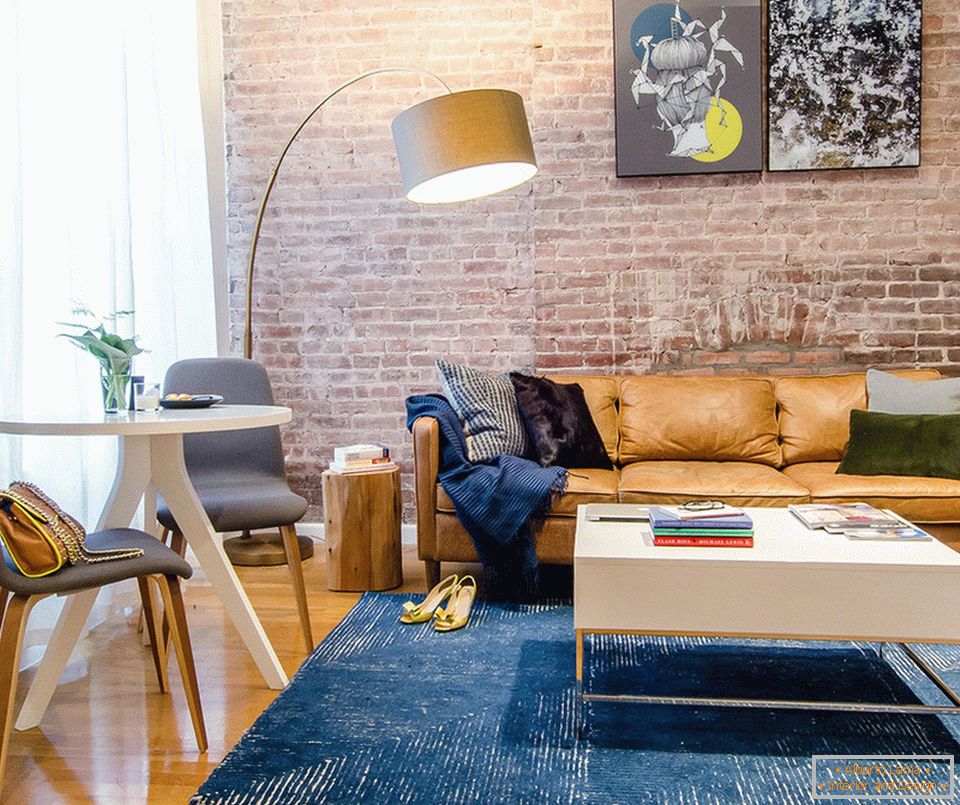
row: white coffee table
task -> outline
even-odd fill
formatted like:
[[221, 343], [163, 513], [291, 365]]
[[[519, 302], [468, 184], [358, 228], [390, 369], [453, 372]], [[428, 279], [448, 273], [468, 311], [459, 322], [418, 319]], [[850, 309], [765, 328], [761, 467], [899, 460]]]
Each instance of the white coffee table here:
[[[785, 509], [747, 509], [755, 524], [755, 548], [655, 547], [647, 524], [587, 521], [582, 504], [578, 510], [574, 559], [574, 624], [576, 636], [576, 678], [580, 701], [612, 701], [654, 704], [835, 710], [869, 712], [960, 714], [960, 698], [910, 647], [908, 643], [960, 643], [960, 555], [938, 541], [905, 543], [848, 540], [845, 536], [809, 530]], [[880, 643], [896, 642], [952, 703], [945, 705], [770, 700], [644, 695], [613, 695], [583, 690], [584, 634], [613, 633], [751, 638], [867, 641]]]

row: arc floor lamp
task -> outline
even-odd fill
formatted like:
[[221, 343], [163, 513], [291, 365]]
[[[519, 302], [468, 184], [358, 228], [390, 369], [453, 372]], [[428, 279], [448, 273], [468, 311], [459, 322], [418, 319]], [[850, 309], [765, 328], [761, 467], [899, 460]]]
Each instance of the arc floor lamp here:
[[[536, 174], [537, 166], [522, 98], [515, 92], [499, 89], [480, 89], [455, 92], [433, 72], [411, 67], [385, 67], [357, 75], [339, 86], [323, 98], [299, 124], [282, 149], [267, 183], [257, 215], [247, 263], [244, 356], [251, 359], [253, 352], [252, 312], [255, 264], [258, 242], [266, 208], [283, 161], [301, 131], [328, 102], [353, 84], [380, 74], [407, 73], [429, 78], [437, 82], [445, 93], [405, 109], [392, 122], [392, 132], [406, 198], [417, 204], [439, 204], [461, 202], [495, 194], [523, 184]], [[275, 551], [266, 550], [262, 540], [254, 541], [245, 536], [225, 541], [228, 554], [235, 562], [243, 564], [275, 564], [284, 562], [283, 549], [278, 539]], [[301, 537], [301, 555], [312, 554], [312, 542]]]

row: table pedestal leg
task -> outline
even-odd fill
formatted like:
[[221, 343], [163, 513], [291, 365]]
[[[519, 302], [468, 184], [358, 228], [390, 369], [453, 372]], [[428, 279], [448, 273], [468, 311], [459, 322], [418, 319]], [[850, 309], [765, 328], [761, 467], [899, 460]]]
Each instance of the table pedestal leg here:
[[154, 436], [151, 443], [154, 482], [158, 493], [162, 495], [186, 540], [191, 547], [268, 685], [271, 689], [281, 689], [287, 685], [287, 677], [241, 585], [239, 580], [216, 535], [189, 480], [184, 461], [182, 436], [178, 435]]
[[117, 468], [113, 485], [95, 529], [128, 528], [150, 483], [151, 473], [150, 448], [151, 436], [120, 436], [118, 440], [118, 455]]
[[19, 731], [27, 730], [39, 725], [56, 687], [89, 616], [100, 589], [91, 589], [68, 597], [51, 635], [33, 682], [28, 692], [15, 723], [15, 728]]
[[[25, 699], [15, 724], [17, 730], [31, 729], [39, 724], [91, 611], [99, 590], [95, 589], [68, 596], [49, 641], [35, 678]], [[118, 460], [114, 483], [95, 530], [128, 527], [150, 481], [150, 438], [143, 436], [118, 437]]]

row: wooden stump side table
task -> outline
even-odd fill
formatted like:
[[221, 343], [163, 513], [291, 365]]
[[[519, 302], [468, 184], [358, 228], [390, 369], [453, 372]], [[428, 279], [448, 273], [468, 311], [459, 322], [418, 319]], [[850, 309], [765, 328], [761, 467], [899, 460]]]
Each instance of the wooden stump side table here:
[[402, 584], [400, 470], [394, 467], [387, 470], [342, 475], [328, 470], [322, 473], [322, 492], [325, 522], [327, 589], [338, 591], [389, 590]]

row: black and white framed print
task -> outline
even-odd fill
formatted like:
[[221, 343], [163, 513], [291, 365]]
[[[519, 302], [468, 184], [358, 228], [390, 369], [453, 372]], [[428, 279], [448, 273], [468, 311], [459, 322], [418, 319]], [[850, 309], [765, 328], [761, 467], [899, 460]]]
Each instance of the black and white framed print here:
[[921, 57], [921, 0], [768, 0], [768, 166], [771, 171], [844, 168], [909, 167], [920, 165]]
[[621, 177], [678, 174], [760, 171], [762, 167], [761, 66], [761, 0], [681, 0], [677, 2], [652, 2], [648, 0], [614, 0], [614, 39], [617, 175]]

